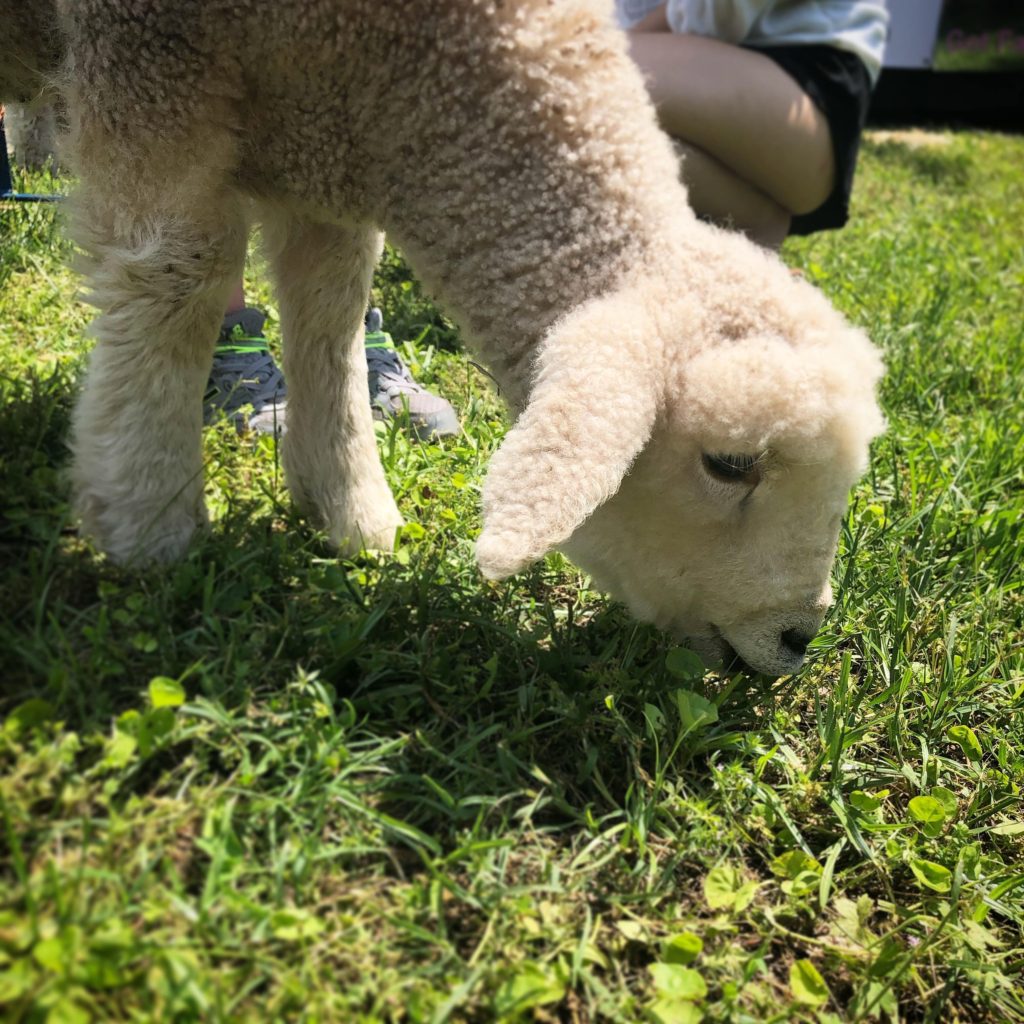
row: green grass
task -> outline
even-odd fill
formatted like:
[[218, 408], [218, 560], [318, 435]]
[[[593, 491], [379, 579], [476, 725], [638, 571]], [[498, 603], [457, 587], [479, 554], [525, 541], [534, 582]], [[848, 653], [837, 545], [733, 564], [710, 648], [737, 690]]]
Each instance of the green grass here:
[[[635, 624], [560, 556], [501, 586], [483, 582], [471, 563], [483, 467], [505, 428], [489, 380], [456, 351], [454, 327], [432, 308], [393, 254], [378, 275], [377, 296], [418, 377], [458, 405], [465, 437], [426, 447], [396, 430], [380, 434], [381, 454], [409, 525], [394, 558], [340, 561], [290, 508], [273, 445], [210, 429], [205, 438], [213, 529], [177, 566], [135, 575], [114, 568], [76, 536], [67, 503], [65, 441], [88, 321], [51, 208], [9, 208], [0, 213], [0, 479], [0, 1016], [9, 1021], [645, 1021], [1024, 1021], [1024, 575], [1024, 443], [1022, 439], [1024, 140], [966, 133], [918, 147], [892, 135], [867, 144], [848, 229], [788, 244], [785, 253], [885, 348], [889, 371], [882, 393], [890, 424], [852, 501], [836, 571], [839, 600], [801, 675], [772, 683], [702, 674], [652, 629]], [[252, 262], [248, 289], [273, 310], [259, 261]]]

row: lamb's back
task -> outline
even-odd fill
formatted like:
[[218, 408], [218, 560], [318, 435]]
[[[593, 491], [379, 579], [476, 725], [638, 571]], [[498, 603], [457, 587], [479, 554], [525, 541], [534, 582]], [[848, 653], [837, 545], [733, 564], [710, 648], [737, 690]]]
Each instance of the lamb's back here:
[[611, 28], [608, 0], [395, 0], [386, 4], [372, 0], [58, 0], [72, 55], [72, 80], [81, 102], [115, 131], [139, 133], [156, 146], [209, 130], [228, 129], [240, 140], [239, 171], [252, 188], [320, 202], [338, 202], [346, 188], [391, 190], [381, 201], [407, 198], [410, 181], [401, 168], [421, 169], [425, 161], [438, 175], [455, 168], [465, 152], [506, 149], [508, 163], [548, 134], [553, 145], [574, 148], [573, 160], [587, 159], [586, 145], [614, 146], [636, 131], [635, 104], [644, 102], [638, 82], [621, 82], [624, 42]]

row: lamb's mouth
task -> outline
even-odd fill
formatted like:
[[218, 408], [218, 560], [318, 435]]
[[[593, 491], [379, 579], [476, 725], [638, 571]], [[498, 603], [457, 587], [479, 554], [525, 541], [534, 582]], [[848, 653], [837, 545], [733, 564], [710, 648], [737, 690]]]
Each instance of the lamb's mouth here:
[[728, 675], [742, 673], [749, 676], [758, 675], [757, 671], [742, 658], [717, 626], [710, 624], [711, 636], [720, 652], [721, 664], [721, 671]]
[[740, 673], [750, 676], [759, 675], [758, 671], [742, 658], [725, 636], [721, 629], [712, 623], [706, 623], [697, 628], [678, 626], [672, 631], [677, 639], [700, 655], [706, 666], [726, 675], [734, 675]]

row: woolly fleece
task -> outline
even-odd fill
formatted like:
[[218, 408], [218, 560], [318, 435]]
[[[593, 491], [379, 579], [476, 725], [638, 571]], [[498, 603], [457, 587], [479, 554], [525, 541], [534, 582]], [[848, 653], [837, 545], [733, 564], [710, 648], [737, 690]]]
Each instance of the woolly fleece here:
[[[477, 556], [484, 573], [502, 578], [560, 547], [640, 616], [690, 639], [709, 660], [737, 653], [751, 666], [774, 675], [796, 669], [830, 599], [828, 579], [848, 490], [865, 466], [869, 440], [883, 426], [873, 393], [881, 368], [876, 351], [815, 289], [744, 238], [699, 223], [690, 211], [671, 144], [662, 132], [607, 0], [110, 0], [58, 0], [75, 169], [74, 236], [83, 249], [97, 342], [74, 422], [75, 488], [84, 526], [111, 556], [123, 562], [176, 557], [203, 522], [200, 400], [228, 290], [241, 271], [250, 222], [263, 221], [278, 292], [290, 394], [283, 462], [295, 501], [344, 551], [391, 544], [400, 518], [378, 460], [365, 388], [360, 322], [383, 230], [395, 241], [492, 369], [517, 418], [488, 470]], [[756, 468], [738, 480], [722, 480], [704, 460], [708, 456], [756, 456]], [[24, 6], [0, 0], [0, 28]], [[26, 86], [5, 71], [4, 88]]]

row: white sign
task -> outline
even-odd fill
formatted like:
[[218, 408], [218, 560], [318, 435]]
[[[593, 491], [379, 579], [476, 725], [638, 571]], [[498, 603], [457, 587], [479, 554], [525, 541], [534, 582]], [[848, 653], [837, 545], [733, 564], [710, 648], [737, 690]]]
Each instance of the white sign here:
[[883, 65], [890, 68], [929, 68], [932, 64], [932, 58], [937, 38], [943, 0], [886, 0], [890, 18], [888, 39]]

